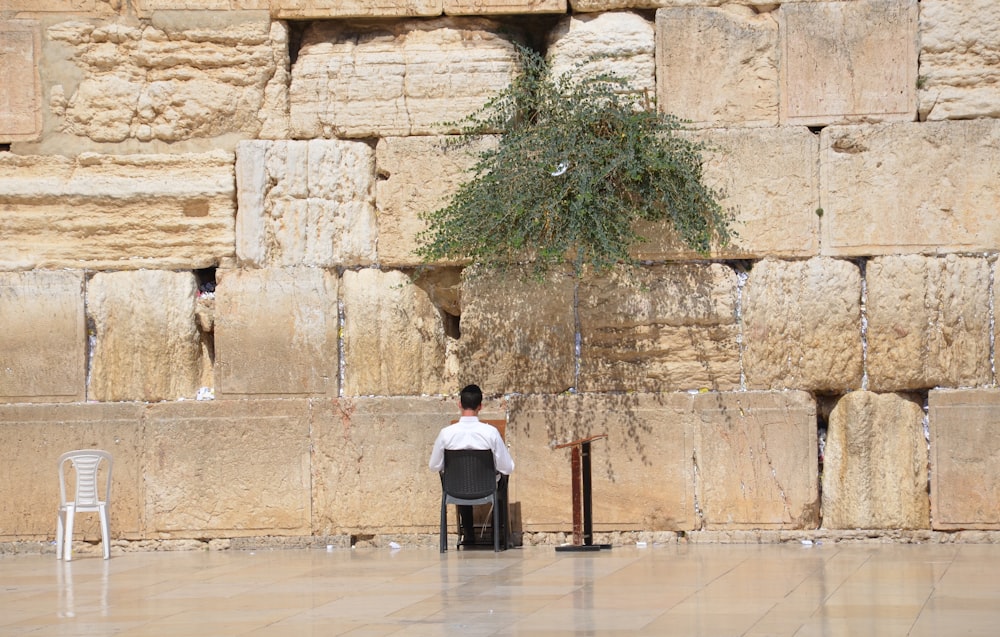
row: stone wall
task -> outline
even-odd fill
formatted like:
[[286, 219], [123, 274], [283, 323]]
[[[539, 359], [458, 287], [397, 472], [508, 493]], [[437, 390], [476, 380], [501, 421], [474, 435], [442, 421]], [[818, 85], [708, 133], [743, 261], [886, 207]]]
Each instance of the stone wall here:
[[[259, 537], [412, 536], [436, 533], [440, 487], [425, 463], [436, 431], [457, 413], [453, 394], [466, 382], [479, 382], [491, 397], [485, 415], [507, 420], [507, 437], [517, 464], [510, 491], [517, 527], [527, 535], [568, 532], [571, 522], [569, 453], [555, 446], [583, 436], [609, 434], [594, 445], [595, 528], [601, 532], [933, 532], [1000, 529], [996, 289], [1000, 226], [1000, 4], [941, 0], [736, 0], [160, 0], [1, 0], [0, 22], [0, 542], [52, 539], [57, 493], [55, 458], [72, 447], [103, 447], [115, 453], [112, 531], [119, 541]], [[621, 73], [656, 97], [658, 107], [690, 121], [688, 135], [706, 142], [705, 174], [737, 211], [735, 243], [705, 259], [680, 247], [667, 227], [648, 225], [634, 255], [645, 264], [637, 273], [577, 278], [556, 271], [543, 281], [515, 276], [473, 276], [459, 263], [437, 263], [412, 283], [422, 214], [448, 201], [490, 136], [449, 145], [457, 121], [484, 103], [515, 74], [515, 42], [543, 48], [557, 70], [581, 63]]]

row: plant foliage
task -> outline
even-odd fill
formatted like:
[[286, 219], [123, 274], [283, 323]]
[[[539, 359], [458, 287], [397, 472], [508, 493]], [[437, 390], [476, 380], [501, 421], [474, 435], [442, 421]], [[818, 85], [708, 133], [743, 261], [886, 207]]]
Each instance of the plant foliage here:
[[657, 113], [646, 94], [630, 90], [625, 80], [612, 74], [587, 75], [582, 68], [554, 77], [546, 61], [537, 53], [521, 46], [519, 51], [520, 71], [511, 85], [458, 125], [465, 136], [501, 132], [497, 146], [480, 153], [469, 180], [456, 193], [447, 206], [423, 215], [429, 226], [418, 237], [418, 254], [426, 261], [457, 259], [492, 268], [531, 261], [539, 273], [568, 261], [578, 274], [587, 265], [603, 271], [619, 263], [632, 263], [629, 248], [643, 239], [636, 233], [636, 222], [669, 220], [679, 240], [698, 253], [707, 254], [712, 246], [728, 244], [732, 213], [719, 205], [720, 194], [703, 183], [701, 144], [678, 134], [683, 125], [675, 116]]

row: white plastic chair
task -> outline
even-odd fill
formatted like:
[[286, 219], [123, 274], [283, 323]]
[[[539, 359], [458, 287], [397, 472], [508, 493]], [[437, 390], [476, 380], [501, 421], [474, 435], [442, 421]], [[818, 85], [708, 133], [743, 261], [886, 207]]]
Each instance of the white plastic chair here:
[[[61, 499], [57, 522], [57, 559], [71, 560], [74, 519], [76, 512], [98, 512], [100, 519], [103, 554], [104, 559], [110, 559], [110, 540], [108, 510], [110, 499], [111, 478], [113, 462], [111, 454], [107, 451], [92, 449], [85, 449], [66, 452], [60, 456], [58, 464], [60, 492]], [[65, 466], [67, 462], [71, 463], [76, 472], [75, 489], [75, 496], [73, 500], [67, 500], [66, 493]], [[102, 500], [98, 482], [98, 470], [103, 460], [107, 461], [105, 486]]]

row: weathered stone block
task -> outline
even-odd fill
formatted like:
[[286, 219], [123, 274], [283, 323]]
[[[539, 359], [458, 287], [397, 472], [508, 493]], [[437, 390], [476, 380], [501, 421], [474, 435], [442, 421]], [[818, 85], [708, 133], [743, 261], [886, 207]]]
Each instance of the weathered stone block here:
[[823, 529], [926, 529], [930, 526], [928, 493], [927, 446], [923, 429], [924, 415], [922, 406], [915, 397], [893, 394], [880, 395], [865, 391], [854, 391], [840, 399], [830, 413], [824, 456], [822, 482], [823, 504]]
[[36, 139], [41, 132], [42, 125], [41, 110], [41, 92], [38, 65], [40, 54], [40, 32], [38, 22], [27, 20], [0, 20], [0, 143]]
[[859, 0], [851, 2], [795, 2], [782, 4], [778, 12], [779, 26], [782, 36], [780, 105], [781, 123], [806, 125], [825, 125], [855, 121], [912, 121], [916, 115], [916, 90], [918, 55], [917, 0]]
[[443, 0], [443, 6], [444, 12], [449, 15], [486, 15], [509, 14], [556, 13], [565, 13], [567, 8], [567, 0]]
[[[437, 474], [429, 470], [428, 462], [437, 431], [459, 417], [455, 396], [445, 398], [358, 398], [312, 401], [313, 471], [313, 527], [316, 534], [372, 532], [383, 533], [437, 533], [440, 519], [441, 485]], [[504, 409], [498, 402], [486, 401], [481, 418], [504, 418]], [[449, 513], [450, 528], [455, 529], [454, 507]], [[519, 469], [515, 456], [515, 470], [511, 482], [516, 482]]]
[[456, 382], [447, 371], [455, 366], [448, 364], [448, 351], [457, 334], [447, 334], [445, 328], [447, 317], [437, 308], [424, 290], [411, 282], [407, 275], [398, 271], [384, 272], [374, 269], [363, 269], [358, 271], [346, 271], [343, 276], [344, 327], [343, 332], [344, 362], [344, 394], [349, 395], [398, 395], [443, 394], [454, 390]]
[[83, 273], [68, 271], [32, 271], [20, 273], [0, 273], [0, 362], [0, 403], [19, 402], [72, 402], [85, 400], [87, 341], [83, 293]]
[[[142, 440], [141, 423], [145, 405], [119, 403], [114, 404], [16, 405], [0, 405], [0, 482], [3, 486], [3, 496], [0, 500], [0, 540], [54, 539], [59, 496], [57, 460], [63, 452], [83, 448], [100, 448], [112, 452], [113, 460], [110, 517], [111, 538], [144, 538], [144, 507], [145, 497], [144, 464], [140, 459]], [[80, 514], [74, 526], [76, 538], [100, 539], [100, 528], [96, 514]]]
[[272, 11], [278, 19], [369, 18], [403, 17], [418, 16], [438, 16], [442, 14], [443, 8], [442, 0], [406, 0], [402, 3], [398, 0], [271, 0]]
[[198, 391], [201, 372], [201, 346], [195, 316], [197, 284], [191, 272], [141, 270], [115, 273], [96, 273], [87, 285], [87, 309], [95, 333], [87, 397], [100, 401], [155, 401], [194, 398]]
[[1000, 249], [1000, 225], [995, 222], [996, 210], [1000, 209], [1000, 155], [995, 151], [1000, 144], [1000, 120], [982, 120], [888, 124], [868, 126], [828, 127], [821, 132], [820, 168], [821, 204], [823, 208], [822, 253], [831, 256], [877, 255], [905, 252], [967, 252]]
[[518, 502], [524, 531], [568, 531], [572, 529], [572, 478], [570, 449], [554, 449], [558, 445], [601, 434], [609, 436], [591, 443], [594, 530], [692, 530], [701, 525], [696, 513], [695, 479], [692, 460], [698, 432], [692, 417], [693, 398], [686, 394], [621, 394], [611, 395], [515, 396], [509, 400], [509, 437], [516, 468], [511, 483], [511, 502]]
[[151, 155], [105, 155], [85, 154], [75, 157], [22, 156], [0, 152], [0, 237], [0, 270], [40, 268], [117, 269], [161, 268], [184, 269], [208, 267], [233, 254], [235, 203], [232, 154], [219, 151], [205, 154]]
[[4, 0], [0, 8], [5, 11], [14, 11], [20, 15], [24, 14], [67, 13], [82, 13], [105, 16], [113, 15], [121, 8], [122, 0], [47, 0], [43, 3], [39, 3], [38, 0]]
[[807, 392], [745, 392], [700, 394], [693, 397], [694, 418], [699, 428], [699, 441], [695, 459], [696, 466], [698, 501], [706, 529], [815, 529], [819, 524], [818, 459], [815, 401]]
[[548, 33], [549, 43], [546, 54], [553, 75], [557, 76], [566, 73], [582, 73], [588, 75], [608, 74], [612, 73], [628, 81], [629, 89], [641, 92], [646, 91], [651, 98], [656, 95], [655, 38], [653, 23], [637, 14], [626, 12], [609, 12], [596, 14], [567, 15]]
[[632, 271], [615, 271], [605, 276], [589, 278], [580, 284], [578, 308], [581, 340], [579, 386], [580, 391], [664, 391], [705, 388], [727, 390], [740, 387], [738, 332], [735, 309], [737, 284], [736, 272], [721, 264], [652, 266]]
[[336, 273], [314, 268], [219, 271], [216, 293], [215, 349], [216, 353], [216, 395], [221, 398], [243, 398], [261, 395], [268, 396], [336, 395], [339, 390], [338, 295], [339, 284]]
[[504, 274], [470, 273], [466, 272], [462, 290], [461, 334], [456, 350], [460, 367], [458, 376], [459, 384], [476, 383], [488, 394], [545, 392], [560, 393], [574, 386], [575, 352], [574, 281], [571, 276], [560, 273], [551, 273], [540, 281], [525, 273], [514, 271]]
[[747, 7], [728, 5], [724, 9], [701, 6], [660, 9], [656, 14], [657, 78], [657, 101], [659, 109], [690, 121], [696, 126], [775, 126], [778, 122], [779, 103], [778, 76], [778, 23], [770, 13], [758, 13]]
[[807, 261], [781, 261], [766, 259], [756, 264], [748, 276], [743, 299], [743, 366], [748, 389], [799, 389], [815, 391], [841, 391], [860, 388], [862, 379], [861, 300], [861, 272], [852, 262], [816, 257]]
[[286, 535], [309, 534], [311, 530], [310, 480], [310, 430], [308, 401], [228, 400], [166, 403], [150, 406], [147, 417], [147, 442], [142, 464], [147, 493], [146, 514], [149, 537], [233, 537], [253, 535]]
[[[721, 192], [720, 205], [734, 212], [732, 228], [736, 233], [728, 247], [712, 249], [715, 257], [746, 258], [767, 256], [798, 257], [815, 256], [819, 251], [819, 218], [817, 214], [820, 198], [818, 161], [819, 139], [803, 127], [764, 128], [706, 129], [686, 134], [708, 147], [702, 152], [705, 183]], [[671, 260], [701, 257], [681, 244], [669, 222], [647, 223], [637, 225], [639, 233], [647, 240], [633, 247], [633, 255], [639, 260]]]
[[674, 5], [678, 0], [570, 0], [570, 5], [574, 13], [621, 10], [624, 9], [650, 9]]
[[515, 49], [498, 23], [483, 19], [463, 19], [443, 18], [438, 20], [358, 23], [333, 21], [317, 22], [307, 27], [293, 71], [290, 93], [292, 136], [299, 138], [329, 137], [356, 138], [437, 134], [457, 131], [455, 126], [442, 124], [459, 120], [481, 107], [491, 96], [508, 85], [515, 70]]
[[287, 141], [255, 141], [241, 142], [237, 148], [236, 172], [239, 214], [236, 229], [236, 253], [241, 263], [258, 267], [368, 265], [375, 261], [377, 235], [375, 205], [375, 169], [374, 151], [366, 143], [333, 140]]
[[950, 255], [940, 258], [917, 255], [874, 258], [867, 266], [868, 362], [869, 388], [875, 391], [894, 391], [935, 387], [967, 387], [987, 384], [992, 381], [990, 362], [990, 264], [985, 258]]
[[921, 120], [960, 119], [984, 117], [1000, 118], [1000, 67], [996, 64], [1000, 52], [1000, 4], [986, 0], [975, 2], [953, 2], [946, 0], [920, 0], [920, 77], [918, 81], [919, 111]]
[[52, 61], [45, 67], [51, 126], [56, 132], [45, 137], [35, 153], [66, 153], [67, 147], [82, 150], [104, 150], [117, 143], [127, 152], [146, 145], [167, 152], [168, 144], [180, 144], [187, 152], [221, 147], [231, 150], [239, 139], [254, 138], [266, 129], [284, 134], [282, 123], [267, 123], [268, 116], [285, 117], [288, 56], [286, 27], [278, 23], [272, 24], [266, 11], [199, 11], [176, 14], [158, 12], [150, 23], [141, 25], [118, 21], [98, 24], [79, 21], [57, 23], [47, 29], [47, 55]]
[[422, 136], [418, 137], [388, 137], [379, 140], [376, 149], [376, 165], [379, 178], [376, 184], [376, 199], [378, 211], [378, 261], [383, 267], [415, 266], [423, 261], [413, 253], [418, 247], [417, 235], [428, 227], [420, 216], [448, 205], [451, 198], [472, 175], [469, 171], [475, 164], [480, 153], [496, 145], [496, 138], [491, 136], [469, 139], [463, 144], [448, 143], [448, 138], [439, 136]]
[[1000, 421], [1000, 391], [992, 390], [931, 390], [928, 397], [931, 461], [931, 524], [934, 529], [942, 530], [965, 529], [1000, 529]]

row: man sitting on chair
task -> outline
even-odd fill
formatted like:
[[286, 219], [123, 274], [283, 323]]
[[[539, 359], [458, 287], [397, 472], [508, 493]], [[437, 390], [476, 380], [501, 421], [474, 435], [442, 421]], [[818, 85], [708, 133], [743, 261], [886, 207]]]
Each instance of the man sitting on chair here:
[[[496, 428], [479, 420], [478, 415], [482, 407], [483, 394], [480, 388], [473, 384], [461, 389], [459, 401], [461, 416], [458, 422], [443, 428], [439, 433], [435, 441], [429, 463], [430, 469], [439, 472], [444, 471], [444, 451], [469, 449], [492, 450], [494, 458], [494, 464], [498, 474], [508, 475], [514, 470], [514, 463], [503, 439]], [[474, 537], [473, 506], [458, 506], [464, 539]]]

